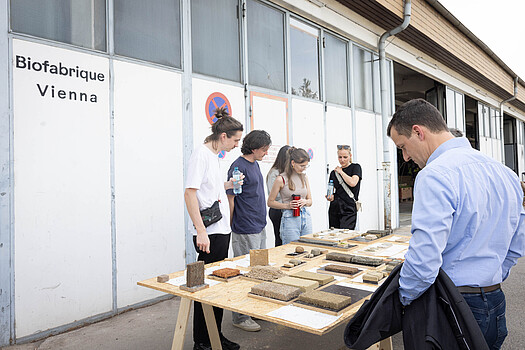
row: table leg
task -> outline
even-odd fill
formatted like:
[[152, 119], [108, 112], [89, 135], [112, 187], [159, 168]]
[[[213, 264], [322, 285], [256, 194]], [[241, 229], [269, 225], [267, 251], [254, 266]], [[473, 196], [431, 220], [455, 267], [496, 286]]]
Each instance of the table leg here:
[[184, 345], [185, 334], [186, 332], [189, 315], [191, 307], [191, 299], [181, 297], [177, 321], [171, 350], [182, 350]]
[[392, 342], [392, 338], [390, 337], [385, 339], [384, 339], [368, 348], [367, 350], [393, 350]]
[[206, 322], [207, 329], [211, 344], [213, 350], [222, 350], [220, 339], [213, 309], [212, 305], [202, 303], [202, 307]]

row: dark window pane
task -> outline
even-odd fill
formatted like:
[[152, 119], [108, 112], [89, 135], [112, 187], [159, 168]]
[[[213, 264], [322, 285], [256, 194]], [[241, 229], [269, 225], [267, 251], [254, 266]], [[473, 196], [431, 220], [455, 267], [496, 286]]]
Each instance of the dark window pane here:
[[309, 98], [316, 99], [320, 99], [319, 88], [319, 53], [318, 46], [319, 30], [294, 19], [290, 19], [290, 24], [291, 67], [291, 80], [292, 94]]
[[235, 81], [241, 81], [240, 67], [240, 63], [238, 5], [238, 0], [191, 0], [192, 42], [192, 57], [193, 71], [199, 73]]
[[328, 102], [330, 102], [344, 105], [348, 105], [348, 79], [347, 56], [347, 43], [331, 35], [326, 34], [325, 39], [325, 65], [325, 82], [326, 98]]
[[104, 0], [48, 0], [44, 1], [24, 0], [11, 0], [11, 29], [16, 32], [22, 33], [78, 46], [102, 51], [106, 51], [106, 13]]
[[115, 53], [121, 55], [181, 68], [181, 44], [180, 21], [180, 5], [178, 0], [157, 0], [153, 2], [138, 0], [114, 0], [114, 31]]
[[353, 62], [354, 74], [354, 94], [356, 107], [369, 110], [373, 110], [373, 94], [372, 71], [372, 54], [356, 46], [353, 46], [353, 56], [354, 64]]
[[285, 91], [285, 70], [284, 41], [284, 13], [255, 1], [247, 1], [248, 60], [249, 83], [258, 86], [281, 91]]

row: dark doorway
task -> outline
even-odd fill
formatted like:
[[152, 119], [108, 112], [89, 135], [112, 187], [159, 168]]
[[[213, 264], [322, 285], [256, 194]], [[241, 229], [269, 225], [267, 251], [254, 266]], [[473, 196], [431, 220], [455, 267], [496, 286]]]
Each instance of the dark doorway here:
[[478, 150], [480, 149], [479, 142], [479, 130], [478, 115], [477, 100], [465, 95], [465, 124], [466, 122], [465, 136], [470, 142], [472, 147]]
[[504, 142], [505, 165], [512, 169], [517, 175], [518, 173], [517, 147], [516, 130], [516, 120], [508, 115], [504, 114], [503, 126]]

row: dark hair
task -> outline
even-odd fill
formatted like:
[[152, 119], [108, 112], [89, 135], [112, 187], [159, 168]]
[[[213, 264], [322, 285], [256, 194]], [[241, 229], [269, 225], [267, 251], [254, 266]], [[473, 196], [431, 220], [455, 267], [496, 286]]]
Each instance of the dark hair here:
[[227, 137], [230, 138], [234, 136], [238, 131], [243, 131], [243, 125], [237, 120], [229, 115], [229, 114], [225, 108], [218, 108], [214, 111], [214, 115], [218, 120], [211, 126], [212, 134], [206, 137], [204, 143], [213, 142], [218, 141], [222, 133], [226, 133]]
[[442, 131], [448, 131], [448, 128], [440, 112], [431, 104], [423, 99], [420, 98], [411, 100], [400, 106], [394, 114], [387, 128], [387, 135], [391, 137], [391, 129], [393, 126], [398, 134], [410, 138], [412, 133], [412, 125], [420, 125], [426, 127], [431, 133], [438, 133]]
[[460, 130], [456, 128], [449, 128], [449, 130], [454, 137], [462, 137], [464, 136], [461, 130]]
[[[285, 173], [289, 180], [288, 182], [288, 186], [291, 191], [295, 190], [295, 186], [291, 178], [293, 174], [294, 169], [292, 167], [291, 162], [293, 161], [296, 163], [302, 163], [306, 161], [310, 162], [310, 158], [308, 154], [304, 149], [300, 148], [290, 147], [287, 151], [287, 161], [285, 169]], [[298, 174], [301, 180], [303, 187], [305, 186], [305, 178], [304, 174]]]
[[271, 145], [271, 137], [266, 131], [262, 130], [254, 130], [244, 137], [241, 149], [242, 155], [247, 155], [252, 154], [254, 150]]
[[270, 170], [267, 175], [266, 180], [268, 180], [268, 176], [272, 169], [277, 169], [279, 174], [284, 172], [285, 170], [286, 165], [287, 161], [287, 150], [291, 147], [288, 145], [283, 145], [279, 150], [275, 160]]

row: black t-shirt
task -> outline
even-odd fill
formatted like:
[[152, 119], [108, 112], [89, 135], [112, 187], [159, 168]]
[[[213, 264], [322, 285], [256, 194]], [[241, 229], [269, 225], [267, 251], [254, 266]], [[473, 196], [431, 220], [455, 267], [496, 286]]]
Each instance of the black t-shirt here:
[[[352, 192], [356, 201], [359, 197], [360, 186], [362, 179], [362, 170], [360, 165], [356, 163], [352, 163], [347, 167], [343, 169], [344, 173], [351, 177], [355, 175], [359, 176], [359, 181], [355, 187], [347, 186]], [[339, 182], [336, 176], [335, 170], [330, 173], [330, 180], [333, 180], [335, 192], [334, 195], [334, 200], [340, 200], [350, 205], [353, 201], [348, 195], [345, 190]]]

